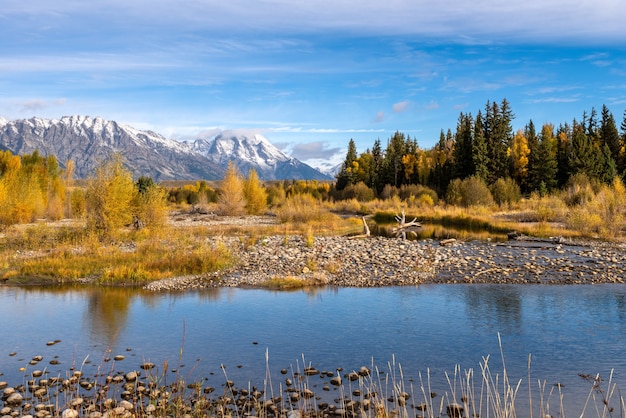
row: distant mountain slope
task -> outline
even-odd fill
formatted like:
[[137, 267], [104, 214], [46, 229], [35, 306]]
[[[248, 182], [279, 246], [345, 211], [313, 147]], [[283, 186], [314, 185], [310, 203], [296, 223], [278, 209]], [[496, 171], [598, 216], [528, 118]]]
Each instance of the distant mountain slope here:
[[89, 176], [97, 165], [115, 153], [119, 153], [124, 157], [125, 165], [136, 175], [152, 176], [155, 180], [176, 179], [218, 179], [223, 177], [224, 170], [192, 150], [187, 146], [176, 141], [167, 139], [156, 133], [148, 131], [140, 131], [113, 121], [106, 121], [101, 118], [93, 118], [86, 116], [70, 116], [58, 120], [37, 118], [9, 121], [0, 127], [0, 145], [16, 154], [31, 153], [36, 150], [45, 155], [55, 155], [62, 166], [70, 159], [75, 162], [76, 176], [81, 179]]
[[288, 157], [260, 135], [244, 136], [229, 135], [225, 132], [211, 139], [198, 139], [190, 143], [184, 143], [166, 138], [155, 132], [143, 131], [112, 121], [86, 116], [67, 116], [60, 119], [33, 118], [9, 121], [0, 117], [0, 149], [7, 149], [16, 154], [26, 154], [37, 150], [44, 155], [55, 155], [62, 167], [70, 159], [75, 162], [77, 178], [85, 178], [92, 174], [95, 167], [114, 153], [119, 153], [124, 157], [125, 163], [135, 176], [149, 176], [158, 181], [167, 180], [214, 180], [222, 178], [229, 160], [233, 161], [243, 174], [254, 167], [262, 180], [287, 179], [329, 179], [330, 177], [295, 159]]
[[245, 175], [253, 167], [261, 179], [268, 180], [293, 179], [306, 179], [329, 180], [333, 178], [296, 159], [288, 156], [281, 151], [260, 134], [251, 134], [234, 131], [224, 131], [212, 138], [207, 139], [201, 138], [197, 139], [191, 143], [192, 148], [209, 159], [214, 163], [226, 168], [229, 161], [233, 161], [241, 173]]

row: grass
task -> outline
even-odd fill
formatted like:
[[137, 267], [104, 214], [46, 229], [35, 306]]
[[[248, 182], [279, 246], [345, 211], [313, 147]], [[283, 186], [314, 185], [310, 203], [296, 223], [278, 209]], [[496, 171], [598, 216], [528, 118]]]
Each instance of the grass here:
[[325, 284], [325, 281], [321, 275], [315, 274], [313, 276], [301, 277], [290, 276], [278, 277], [273, 277], [263, 282], [262, 287], [264, 288], [276, 290], [293, 290], [302, 289], [307, 287], [318, 286]]
[[37, 225], [32, 227], [5, 234], [3, 246], [0, 250], [0, 278], [16, 281], [24, 280], [29, 282], [54, 283], [58, 284], [83, 280], [112, 285], [138, 285], [163, 278], [187, 275], [198, 275], [219, 270], [232, 264], [230, 251], [218, 241], [206, 239], [201, 230], [197, 234], [192, 227], [185, 231], [170, 230], [165, 233], [149, 235], [144, 232], [128, 232], [117, 241], [111, 242], [103, 242], [79, 227], [71, 231], [63, 229], [59, 230], [42, 225]]

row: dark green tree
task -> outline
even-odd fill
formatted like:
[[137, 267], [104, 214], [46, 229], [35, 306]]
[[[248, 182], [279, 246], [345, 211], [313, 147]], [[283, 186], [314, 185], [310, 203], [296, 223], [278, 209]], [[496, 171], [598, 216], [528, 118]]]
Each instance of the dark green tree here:
[[384, 155], [382, 167], [382, 177], [385, 184], [389, 184], [396, 187], [400, 186], [404, 177], [402, 158], [406, 151], [407, 143], [405, 134], [396, 131], [393, 136], [389, 139], [386, 151]]
[[343, 163], [340, 172], [336, 175], [337, 180], [336, 187], [337, 190], [342, 190], [349, 185], [354, 183], [352, 173], [353, 162], [355, 162], [357, 158], [357, 154], [356, 147], [354, 140], [350, 139], [347, 152], [346, 157]]
[[475, 175], [486, 182], [488, 175], [489, 158], [488, 153], [486, 140], [484, 134], [482, 116], [479, 110], [474, 125], [474, 137], [472, 149], [472, 159], [475, 171]]
[[601, 115], [601, 121], [599, 134], [601, 143], [607, 145], [610, 151], [610, 154], [613, 160], [617, 165], [618, 169], [622, 167], [621, 154], [620, 156], [621, 147], [620, 138], [613, 115], [609, 110], [606, 105], [603, 105]]
[[484, 129], [489, 155], [488, 170], [488, 183], [493, 183], [496, 179], [510, 176], [508, 152], [513, 138], [512, 120], [514, 116], [507, 100], [504, 98], [499, 106], [496, 102], [491, 103], [487, 101], [484, 125]]
[[456, 132], [454, 138], [454, 146], [453, 155], [454, 159], [453, 172], [453, 177], [463, 179], [475, 174], [475, 169], [473, 157], [473, 119], [471, 114], [465, 114], [461, 113], [458, 120]]
[[[558, 186], [558, 181], [557, 177], [558, 169], [557, 153], [558, 145], [557, 141], [553, 133], [552, 125], [546, 124], [542, 129], [540, 137], [532, 148], [529, 160], [529, 191], [538, 191], [541, 193], [548, 192], [554, 189]], [[533, 161], [531, 166], [530, 161]]]
[[367, 185], [375, 190], [378, 195], [383, 189], [385, 184], [382, 178], [381, 173], [383, 162], [383, 154], [380, 140], [378, 137], [375, 141], [371, 151], [372, 157], [372, 163], [371, 167], [372, 173], [370, 174], [371, 184]]

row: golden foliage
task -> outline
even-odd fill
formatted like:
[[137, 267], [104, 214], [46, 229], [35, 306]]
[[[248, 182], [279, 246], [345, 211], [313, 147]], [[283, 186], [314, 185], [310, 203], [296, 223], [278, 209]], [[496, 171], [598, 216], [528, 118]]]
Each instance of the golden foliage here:
[[267, 205], [267, 192], [261, 183], [255, 170], [251, 168], [243, 185], [244, 194], [246, 201], [246, 210], [249, 215], [259, 215], [263, 213]]
[[232, 216], [243, 215], [246, 213], [246, 199], [244, 193], [244, 182], [241, 175], [233, 163], [229, 162], [224, 178], [221, 184], [220, 191], [217, 201], [217, 210], [219, 214]]
[[86, 205], [87, 227], [102, 234], [108, 235], [115, 234], [118, 229], [132, 222], [133, 210], [132, 203], [135, 192], [135, 186], [129, 171], [123, 167], [121, 156], [117, 155], [96, 168], [94, 176], [88, 180], [86, 195]]

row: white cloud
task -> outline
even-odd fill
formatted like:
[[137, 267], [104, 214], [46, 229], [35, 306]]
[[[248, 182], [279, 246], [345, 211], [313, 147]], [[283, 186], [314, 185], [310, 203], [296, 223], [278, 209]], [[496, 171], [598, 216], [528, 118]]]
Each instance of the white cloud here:
[[453, 38], [460, 42], [498, 42], [502, 39], [523, 39], [544, 42], [569, 39], [586, 41], [605, 40], [622, 41], [626, 36], [626, 9], [621, 0], [582, 0], [575, 2], [568, 0], [487, 1], [451, 0], [436, 2], [429, 0], [392, 0], [385, 2], [374, 0], [360, 0], [358, 6], [351, 0], [313, 0], [306, 2], [287, 0], [189, 0], [182, 4], [174, 0], [92, 0], [87, 7], [75, 0], [57, 0], [53, 2], [46, 0], [5, 0], [0, 17], [8, 21], [26, 18], [30, 24], [37, 20], [52, 25], [73, 20], [89, 25], [100, 20], [112, 25], [145, 29], [151, 26], [163, 29], [187, 28], [191, 31], [202, 30], [256, 33], [319, 33], [331, 30], [363, 35], [382, 34], [422, 35], [431, 38]]
[[409, 101], [403, 101], [401, 102], [396, 103], [392, 106], [394, 114], [395, 113], [401, 113], [405, 111], [409, 107], [410, 103]]

